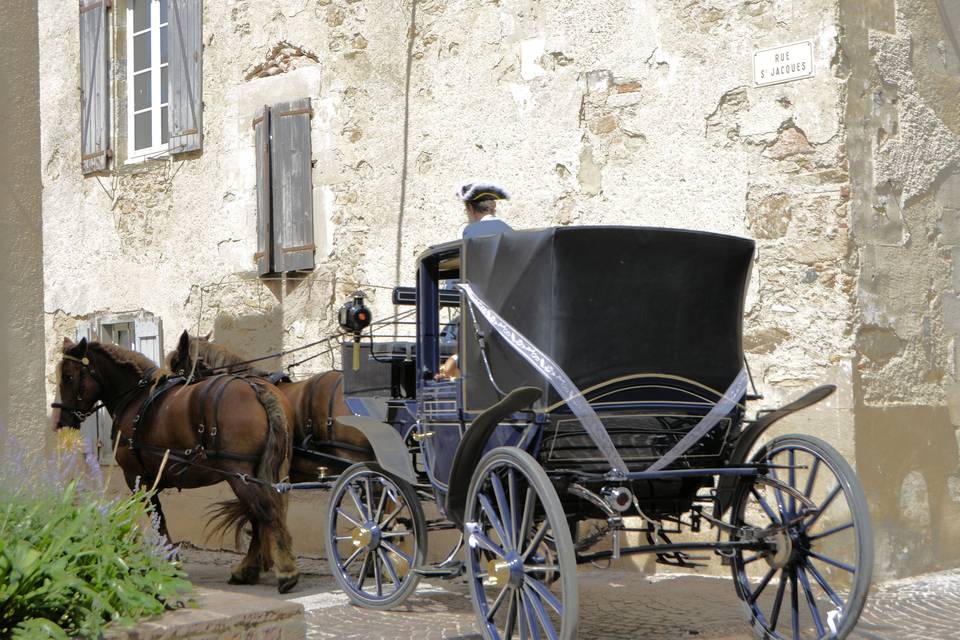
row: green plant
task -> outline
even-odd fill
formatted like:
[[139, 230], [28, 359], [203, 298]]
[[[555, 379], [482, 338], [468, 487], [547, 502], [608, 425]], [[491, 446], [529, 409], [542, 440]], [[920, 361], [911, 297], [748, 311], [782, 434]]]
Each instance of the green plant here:
[[[0, 638], [42, 638], [97, 637], [101, 628], [111, 620], [123, 625], [183, 604], [182, 599], [191, 586], [172, 558], [172, 549], [150, 526], [149, 492], [140, 490], [125, 498], [109, 499], [76, 476], [64, 482], [48, 480], [39, 487], [0, 474], [0, 497]], [[58, 455], [57, 469], [63, 469], [63, 459]]]

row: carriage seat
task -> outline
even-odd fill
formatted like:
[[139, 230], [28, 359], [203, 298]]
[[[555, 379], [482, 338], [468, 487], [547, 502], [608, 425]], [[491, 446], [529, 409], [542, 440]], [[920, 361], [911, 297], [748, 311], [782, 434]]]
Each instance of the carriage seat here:
[[[365, 341], [360, 343], [360, 368], [355, 372], [350, 364], [353, 359], [354, 342], [346, 341], [341, 344], [341, 361], [343, 362], [344, 392], [346, 396], [363, 397], [414, 398], [416, 394], [416, 345], [414, 341], [395, 340], [391, 341], [373, 342]], [[455, 345], [441, 346], [441, 358], [445, 358], [455, 352]]]

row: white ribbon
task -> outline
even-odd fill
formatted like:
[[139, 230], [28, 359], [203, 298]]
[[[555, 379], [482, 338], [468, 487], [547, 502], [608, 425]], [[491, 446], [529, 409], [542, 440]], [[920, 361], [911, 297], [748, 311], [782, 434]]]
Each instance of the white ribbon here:
[[578, 419], [585, 430], [609, 463], [614, 473], [624, 473], [628, 471], [627, 467], [596, 413], [564, 371], [546, 354], [539, 349], [509, 323], [495, 312], [468, 284], [462, 283], [456, 285], [465, 293], [469, 300], [490, 324], [493, 329], [502, 335], [514, 350], [546, 378]]

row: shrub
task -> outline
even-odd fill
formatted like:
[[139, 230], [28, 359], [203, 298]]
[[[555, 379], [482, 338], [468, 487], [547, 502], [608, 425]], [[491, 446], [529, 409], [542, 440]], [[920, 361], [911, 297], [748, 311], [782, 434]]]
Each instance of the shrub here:
[[95, 459], [69, 447], [62, 447], [54, 460], [44, 460], [35, 466], [41, 474], [24, 473], [24, 458], [0, 460], [0, 638], [38, 638], [97, 637], [101, 628], [110, 620], [123, 624], [182, 605], [182, 597], [191, 587], [172, 557], [172, 548], [150, 527], [150, 492], [140, 489], [128, 498], [106, 498]]

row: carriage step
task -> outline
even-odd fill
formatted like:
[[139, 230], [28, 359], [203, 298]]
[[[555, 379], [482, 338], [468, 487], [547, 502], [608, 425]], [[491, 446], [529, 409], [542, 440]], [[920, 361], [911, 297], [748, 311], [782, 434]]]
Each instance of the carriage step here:
[[463, 575], [465, 568], [462, 562], [458, 561], [446, 567], [430, 566], [414, 568], [414, 572], [425, 577], [435, 577], [443, 579], [452, 579]]

